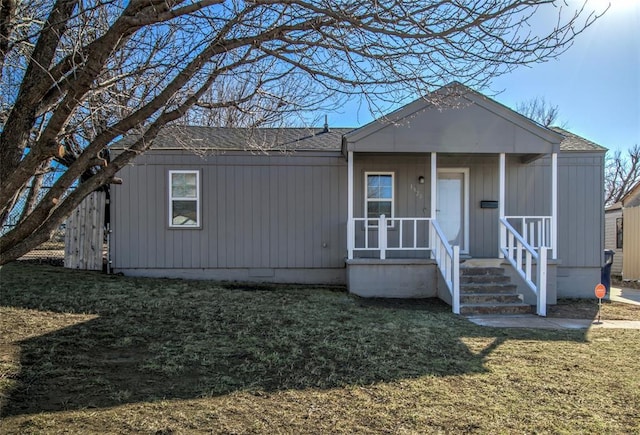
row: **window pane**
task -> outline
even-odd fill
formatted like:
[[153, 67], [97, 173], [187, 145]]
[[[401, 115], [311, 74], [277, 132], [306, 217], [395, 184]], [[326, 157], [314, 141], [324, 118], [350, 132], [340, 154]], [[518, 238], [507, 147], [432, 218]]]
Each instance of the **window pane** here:
[[172, 225], [178, 225], [193, 226], [197, 225], [197, 201], [184, 201], [176, 200], [172, 202]]
[[619, 249], [623, 249], [623, 218], [616, 218], [616, 248]]
[[379, 177], [375, 175], [368, 175], [367, 178], [367, 198], [378, 198], [379, 196]]
[[382, 199], [388, 199], [392, 198], [392, 175], [367, 175], [367, 198]]
[[197, 177], [195, 173], [172, 173], [172, 197], [191, 198], [195, 198], [197, 194]]
[[390, 188], [392, 184], [392, 176], [390, 175], [380, 175], [379, 178], [379, 182], [380, 186], [384, 187], [388, 187]]
[[391, 218], [391, 202], [385, 201], [380, 202], [367, 202], [367, 218], [376, 218], [380, 217], [383, 213], [387, 218]]
[[390, 219], [391, 215], [391, 202], [384, 201], [386, 202], [379, 202], [379, 215], [383, 214]]
[[367, 205], [367, 217], [370, 218], [375, 218], [379, 217], [378, 210], [378, 203], [376, 202], [368, 202]]

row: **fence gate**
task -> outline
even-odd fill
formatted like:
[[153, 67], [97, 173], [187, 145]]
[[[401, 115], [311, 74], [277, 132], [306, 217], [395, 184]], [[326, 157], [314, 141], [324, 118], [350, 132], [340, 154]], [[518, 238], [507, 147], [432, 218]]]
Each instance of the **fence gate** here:
[[66, 221], [65, 246], [65, 255], [64, 264], [66, 268], [92, 270], [102, 270], [103, 264], [105, 197], [105, 192], [93, 192], [76, 208]]

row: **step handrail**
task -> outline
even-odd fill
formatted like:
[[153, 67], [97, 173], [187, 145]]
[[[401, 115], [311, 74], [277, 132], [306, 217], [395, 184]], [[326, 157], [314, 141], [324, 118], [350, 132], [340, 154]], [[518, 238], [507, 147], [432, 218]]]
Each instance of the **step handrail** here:
[[436, 219], [430, 220], [431, 230], [431, 257], [435, 260], [449, 291], [452, 301], [452, 312], [455, 314], [460, 314], [460, 273], [459, 246], [455, 245], [450, 245]]
[[[500, 218], [501, 231], [506, 232], [506, 237], [501, 237], [501, 242], [500, 251], [523, 279], [529, 288], [536, 294], [537, 304], [537, 314], [541, 316], [546, 316], [547, 282], [547, 266], [548, 248], [542, 246], [537, 249], [531, 246], [517, 230], [508, 222], [506, 218]], [[533, 279], [532, 266], [535, 260], [536, 267], [536, 272], [535, 283]]]

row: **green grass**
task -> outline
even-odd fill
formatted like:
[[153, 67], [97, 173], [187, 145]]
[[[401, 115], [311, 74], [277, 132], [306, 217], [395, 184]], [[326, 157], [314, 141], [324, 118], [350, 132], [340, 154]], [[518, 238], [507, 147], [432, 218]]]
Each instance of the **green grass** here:
[[640, 431], [640, 332], [628, 330], [562, 331], [482, 328], [450, 313], [449, 307], [436, 300], [416, 301], [368, 301], [348, 296], [342, 288], [295, 286], [243, 285], [196, 281], [128, 278], [42, 266], [15, 263], [0, 268], [0, 433], [422, 433], [426, 432], [477, 433], [636, 433]]

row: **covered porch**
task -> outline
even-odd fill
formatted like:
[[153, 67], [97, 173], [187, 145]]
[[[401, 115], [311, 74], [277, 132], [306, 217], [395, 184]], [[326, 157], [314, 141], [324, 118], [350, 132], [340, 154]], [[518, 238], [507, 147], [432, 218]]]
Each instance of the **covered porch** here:
[[460, 266], [468, 259], [497, 259], [508, 262], [534, 297], [538, 315], [546, 315], [547, 260], [557, 260], [558, 196], [558, 150], [562, 136], [538, 125], [485, 97], [471, 91], [455, 98], [464, 99], [464, 106], [446, 109], [432, 107], [422, 99], [401, 109], [384, 122], [377, 121], [345, 136], [342, 149], [348, 164], [347, 279], [350, 291], [363, 296], [394, 297], [437, 296], [451, 304], [454, 313], [460, 313]]

